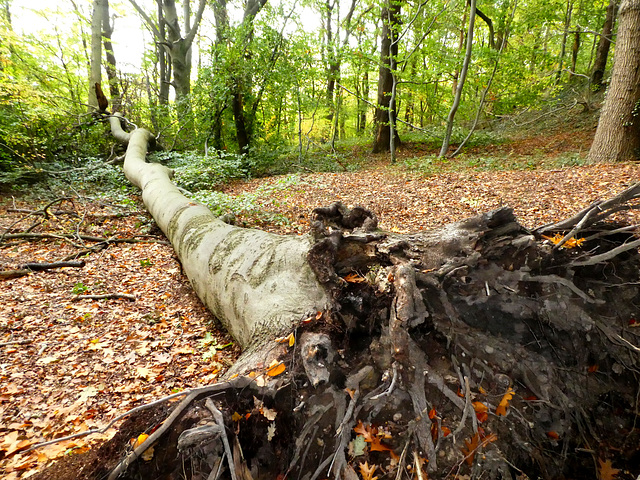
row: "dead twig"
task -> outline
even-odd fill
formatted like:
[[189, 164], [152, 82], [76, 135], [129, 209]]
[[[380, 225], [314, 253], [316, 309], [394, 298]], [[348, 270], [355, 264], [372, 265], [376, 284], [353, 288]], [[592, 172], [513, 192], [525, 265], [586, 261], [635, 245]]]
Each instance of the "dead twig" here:
[[252, 380], [245, 377], [238, 377], [230, 381], [217, 384], [200, 387], [172, 394], [146, 404], [139, 406], [127, 411], [111, 420], [108, 424], [101, 428], [86, 431], [44, 442], [38, 443], [23, 451], [25, 453], [36, 449], [45, 446], [72, 439], [85, 436], [104, 433], [120, 420], [137, 412], [148, 409], [171, 400], [182, 396], [196, 394], [196, 396], [222, 391], [228, 388], [245, 388]]
[[220, 429], [221, 435], [222, 440], [229, 467], [231, 474], [232, 480], [237, 480], [237, 475], [235, 470], [234, 461], [230, 446], [226, 432], [226, 428], [224, 422], [223, 416], [219, 409], [215, 405], [211, 399], [212, 398], [206, 398], [205, 405], [209, 410], [212, 414], [216, 423]]
[[60, 261], [58, 262], [28, 263], [20, 266], [18, 269], [3, 271], [0, 272], [0, 279], [10, 279], [17, 278], [28, 275], [36, 271], [44, 271], [53, 269], [69, 267], [78, 268], [85, 267], [85, 261]]
[[623, 244], [608, 251], [604, 253], [590, 257], [584, 260], [579, 261], [575, 261], [570, 264], [573, 266], [585, 266], [594, 265], [609, 260], [626, 251], [640, 247], [640, 239], [634, 241]]
[[12, 345], [20, 345], [29, 344], [33, 343], [33, 340], [14, 340], [16, 341], [11, 341], [0, 343], [0, 347], [2, 347]]
[[86, 295], [77, 295], [72, 298], [72, 301], [76, 301], [88, 299], [98, 300], [107, 299], [126, 299], [131, 301], [135, 301], [137, 299], [134, 295], [118, 293], [113, 293], [109, 294], [98, 294], [94, 295], [90, 294]]
[[187, 396], [176, 407], [169, 416], [156, 431], [152, 433], [149, 437], [136, 448], [112, 470], [107, 480], [114, 480], [127, 470], [130, 465], [162, 436], [170, 428], [189, 405], [199, 397], [205, 394], [221, 391], [231, 388], [243, 388], [249, 385], [252, 379], [243, 377], [238, 377], [228, 382], [196, 388], [186, 392]]
[[553, 224], [540, 227], [535, 230], [536, 233], [544, 233], [550, 231], [574, 230], [574, 226], [581, 225], [574, 233], [574, 234], [581, 229], [588, 227], [619, 211], [640, 208], [640, 205], [624, 205], [632, 200], [640, 198], [640, 182], [632, 185], [617, 195], [605, 201], [598, 200], [571, 217], [562, 221]]

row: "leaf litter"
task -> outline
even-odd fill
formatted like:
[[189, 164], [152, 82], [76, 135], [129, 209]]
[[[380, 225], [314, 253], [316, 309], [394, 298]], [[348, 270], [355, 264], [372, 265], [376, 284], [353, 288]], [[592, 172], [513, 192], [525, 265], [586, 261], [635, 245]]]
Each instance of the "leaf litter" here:
[[[46, 446], [27, 452], [30, 447], [38, 443], [103, 427], [112, 419], [133, 408], [178, 391], [215, 382], [234, 361], [238, 352], [227, 335], [219, 331], [212, 316], [195, 296], [171, 248], [160, 233], [146, 238], [153, 243], [117, 244], [84, 257], [86, 264], [83, 268], [62, 268], [0, 281], [0, 465], [6, 479], [27, 477], [40, 470], [52, 460], [66, 454], [83, 452], [100, 442], [113, 436], [115, 429]], [[11, 239], [0, 246], [0, 270], [14, 269], [27, 262], [53, 262], [79, 250], [63, 239]], [[140, 221], [149, 222], [147, 214], [107, 220], [101, 224], [82, 222], [76, 217], [59, 215], [37, 226], [32, 232], [67, 233], [76, 229], [95, 236], [125, 238], [140, 234]], [[0, 203], [0, 235], [26, 214], [7, 209], [40, 209], [43, 205], [23, 202], [9, 203], [6, 199]], [[117, 299], [73, 301], [78, 289], [88, 294], [122, 293], [135, 295], [136, 300]], [[30, 219], [13, 226], [12, 232], [24, 232], [34, 221]], [[99, 215], [105, 208], [97, 204], [83, 206], [94, 215]], [[217, 348], [212, 354], [210, 344], [215, 344]]]

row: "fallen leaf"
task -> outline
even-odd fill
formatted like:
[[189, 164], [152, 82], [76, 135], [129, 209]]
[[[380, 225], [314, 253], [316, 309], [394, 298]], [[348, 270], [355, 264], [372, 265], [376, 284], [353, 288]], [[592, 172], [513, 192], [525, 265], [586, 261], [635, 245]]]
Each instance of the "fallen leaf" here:
[[359, 463], [359, 466], [360, 472], [363, 478], [363, 480], [376, 480], [379, 478], [373, 476], [377, 467], [378, 466], [374, 465], [369, 466], [367, 461], [363, 463]]
[[[583, 244], [585, 240], [584, 238], [576, 239], [574, 237], [570, 237], [560, 248], [564, 248], [569, 249], [579, 247]], [[564, 235], [558, 232], [555, 236], [551, 237], [544, 235], [541, 236], [555, 245], [559, 244], [564, 237]]]
[[243, 418], [244, 417], [237, 412], [234, 412], [232, 416], [232, 421], [237, 422]]
[[351, 273], [350, 273], [344, 277], [343, 276], [344, 280], [350, 283], [362, 283], [366, 281], [366, 279], [358, 274], [354, 272], [353, 272]]
[[513, 398], [515, 391], [511, 388], [509, 388], [502, 398], [496, 410], [496, 416], [506, 416], [506, 411], [509, 405], [510, 400]]
[[141, 445], [149, 436], [149, 435], [145, 433], [141, 433], [137, 438], [130, 439], [130, 443], [133, 449], [134, 449]]
[[276, 341], [278, 343], [288, 343], [290, 347], [294, 345], [295, 343], [295, 337], [293, 332], [288, 335], [289, 336], [281, 337], [277, 338]]
[[372, 443], [372, 432], [370, 426], [371, 425], [366, 425], [360, 420], [359, 419], [357, 426], [353, 428], [354, 432], [358, 433], [358, 434], [362, 435], [366, 442], [370, 443], [371, 441]]
[[495, 434], [491, 434], [481, 439], [481, 435], [480, 432], [476, 432], [469, 441], [465, 439], [465, 443], [466, 449], [464, 446], [461, 450], [465, 457], [466, 464], [472, 466], [476, 451], [480, 448], [485, 446], [497, 440], [497, 436]]
[[267, 429], [267, 440], [270, 442], [273, 438], [275, 435], [276, 427], [275, 422], [269, 425]]
[[599, 473], [598, 471], [599, 480], [614, 480], [617, 475], [620, 471], [620, 470], [612, 467], [612, 463], [610, 459], [604, 460], [598, 459], [599, 467]]
[[277, 413], [275, 410], [264, 407], [263, 407], [260, 412], [267, 420], [272, 421], [276, 419]]
[[391, 451], [393, 450], [389, 447], [381, 443], [381, 439], [378, 437], [373, 437], [371, 442], [370, 449], [372, 451]]
[[281, 362], [273, 366], [268, 369], [266, 373], [268, 376], [273, 377], [277, 376], [285, 372], [286, 368], [285, 364]]
[[476, 401], [474, 402], [472, 402], [472, 404], [474, 408], [475, 411], [479, 413], [484, 412], [488, 412], [489, 408], [484, 404], [482, 402]]

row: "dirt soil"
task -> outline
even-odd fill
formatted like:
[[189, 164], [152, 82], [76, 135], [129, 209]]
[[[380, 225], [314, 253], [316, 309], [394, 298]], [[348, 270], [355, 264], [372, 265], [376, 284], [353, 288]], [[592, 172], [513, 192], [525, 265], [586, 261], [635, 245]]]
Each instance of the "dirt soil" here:
[[[115, 434], [115, 427], [91, 436], [82, 436], [30, 450], [35, 444], [105, 426], [126, 411], [179, 390], [215, 382], [239, 353], [194, 295], [171, 248], [135, 198], [135, 206], [123, 207], [96, 200], [78, 199], [60, 201], [41, 213], [50, 200], [0, 198], [0, 271], [17, 269], [26, 262], [54, 262], [89, 248], [96, 250], [83, 257], [86, 264], [83, 268], [61, 268], [0, 281], [0, 470], [4, 479], [26, 478], [41, 471], [56, 459], [67, 458], [48, 478], [65, 478], [83, 462], [99, 462], [107, 456], [96, 445]], [[279, 233], [299, 234], [307, 232], [311, 209], [338, 201], [351, 205], [365, 205], [378, 215], [381, 228], [399, 232], [416, 231], [462, 219], [504, 205], [513, 207], [523, 226], [532, 227], [568, 217], [595, 200], [613, 196], [640, 178], [640, 165], [630, 163], [533, 170], [473, 170], [453, 161], [443, 174], [427, 175], [387, 164], [380, 158], [372, 160], [371, 167], [355, 172], [303, 174], [285, 188], [277, 188], [259, 198], [260, 208], [288, 219], [284, 222], [271, 223], [248, 216], [237, 221]], [[521, 157], [532, 151], [546, 155], [587, 150], [592, 131], [578, 135], [572, 132], [477, 149], [477, 155], [503, 154]], [[267, 185], [278, 186], [279, 178], [268, 178], [230, 184], [224, 191], [237, 195]], [[119, 433], [126, 439], [137, 436], [149, 419], [129, 420]], [[77, 299], [77, 294], [113, 294], [132, 294], [136, 299]], [[109, 239], [129, 239], [137, 243], [101, 244], [87, 236]], [[7, 234], [54, 234], [48, 238], [10, 238]], [[638, 214], [623, 212], [618, 219], [639, 224]], [[400, 155], [414, 155], [424, 147], [406, 145]]]

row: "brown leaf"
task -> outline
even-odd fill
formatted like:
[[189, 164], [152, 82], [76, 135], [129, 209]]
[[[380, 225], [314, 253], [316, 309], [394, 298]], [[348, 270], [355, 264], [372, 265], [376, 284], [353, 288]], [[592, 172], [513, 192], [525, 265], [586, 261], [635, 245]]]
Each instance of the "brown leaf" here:
[[620, 470], [612, 467], [612, 463], [610, 459], [604, 460], [598, 459], [599, 467], [599, 473], [598, 471], [599, 480], [614, 480], [617, 475], [620, 471]]
[[362, 283], [366, 281], [367, 280], [363, 277], [354, 272], [353, 272], [351, 273], [350, 273], [344, 277], [343, 276], [344, 280], [350, 283]]

